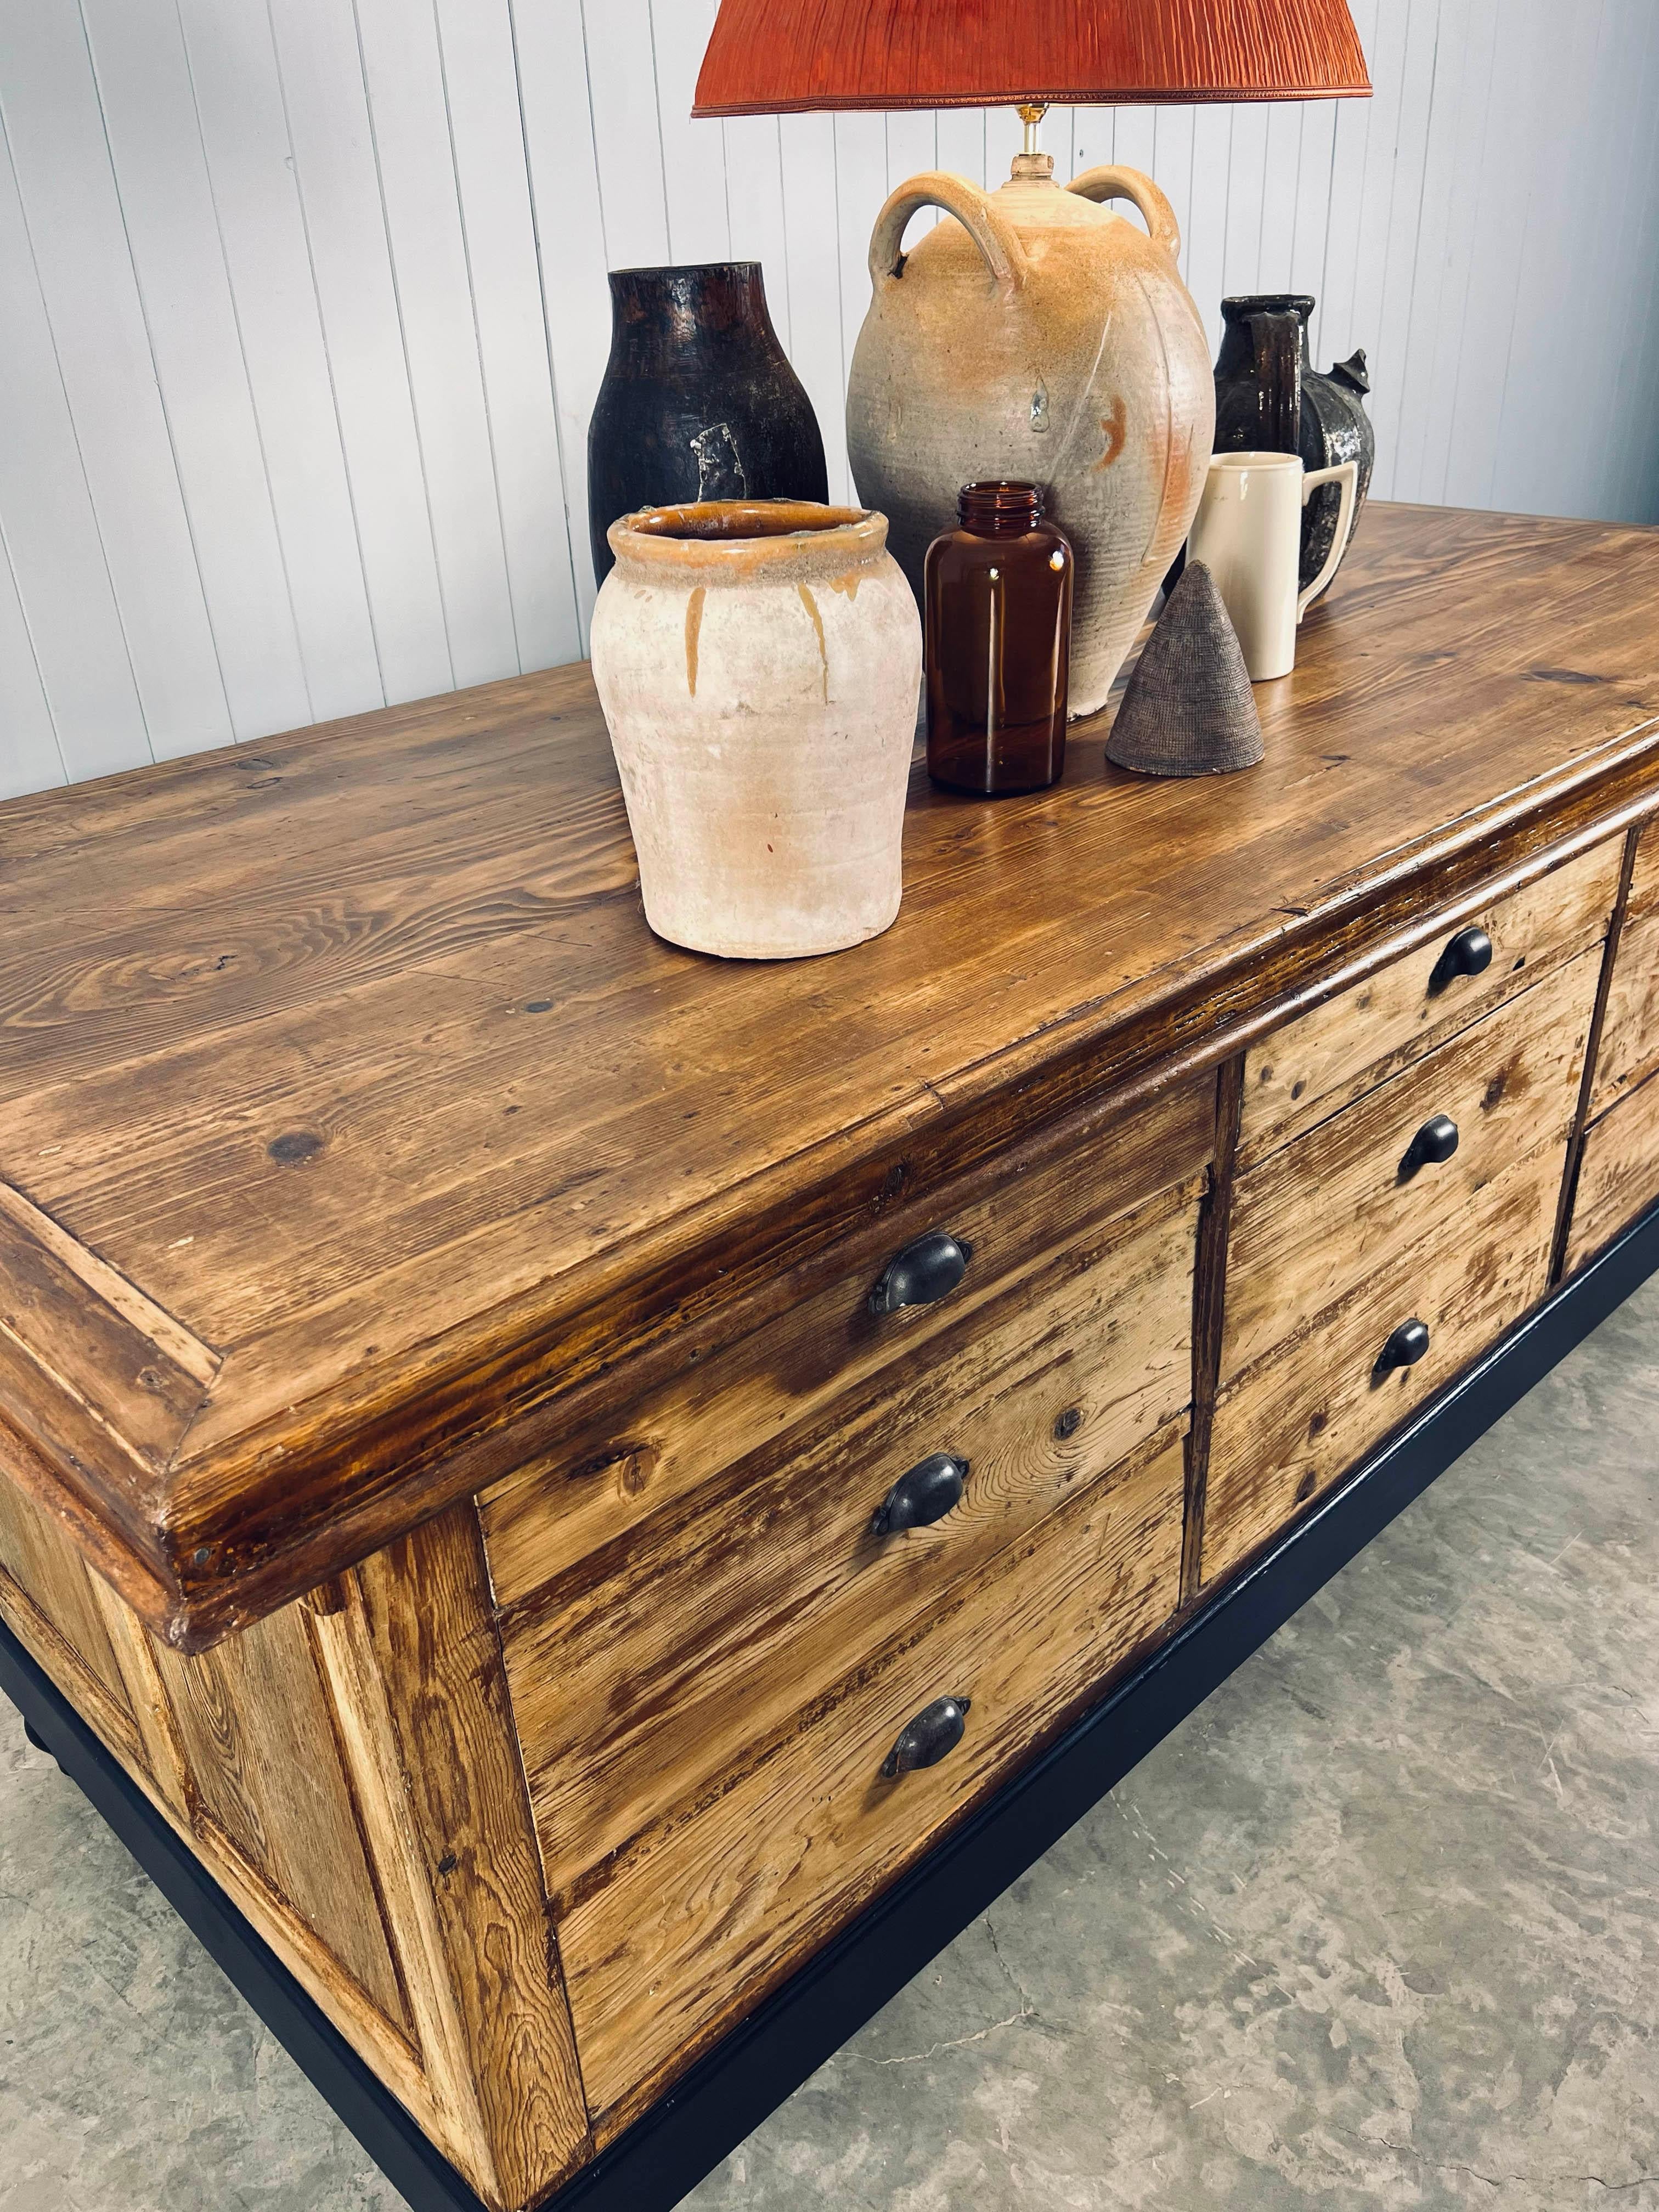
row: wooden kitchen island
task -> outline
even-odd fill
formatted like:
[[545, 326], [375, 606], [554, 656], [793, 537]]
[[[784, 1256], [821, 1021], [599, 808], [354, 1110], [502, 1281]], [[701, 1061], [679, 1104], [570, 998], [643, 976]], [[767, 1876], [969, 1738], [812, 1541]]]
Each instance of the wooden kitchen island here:
[[520, 679], [0, 807], [0, 1681], [417, 2206], [667, 2205], [1659, 1259], [1659, 532], [1374, 507], [1289, 679], [1261, 688], [1266, 763], [1232, 779], [1147, 783], [1104, 765], [1104, 719], [1076, 728], [1060, 787], [990, 805], [913, 787], [902, 915], [884, 938], [813, 963], [721, 964], [650, 936], [602, 720], [584, 667]]

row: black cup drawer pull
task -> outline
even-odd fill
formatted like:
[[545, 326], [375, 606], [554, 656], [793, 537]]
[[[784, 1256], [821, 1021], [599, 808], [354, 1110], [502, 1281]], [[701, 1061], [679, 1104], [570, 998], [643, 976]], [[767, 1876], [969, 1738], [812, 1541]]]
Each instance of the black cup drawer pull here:
[[945, 1231], [930, 1231], [899, 1251], [887, 1264], [869, 1297], [870, 1310], [879, 1315], [941, 1300], [962, 1282], [973, 1247]]
[[1399, 1176], [1401, 1181], [1408, 1180], [1425, 1165], [1445, 1164], [1457, 1151], [1460, 1139], [1456, 1123], [1443, 1112], [1432, 1116], [1418, 1130], [1400, 1162]]
[[879, 1771], [884, 1778], [890, 1780], [912, 1771], [938, 1765], [962, 1740], [965, 1729], [965, 1717], [970, 1708], [970, 1699], [947, 1696], [934, 1701], [913, 1717], [902, 1730]]
[[1420, 1319], [1413, 1318], [1401, 1324], [1389, 1335], [1376, 1359], [1373, 1374], [1379, 1379], [1396, 1369], [1415, 1365], [1428, 1353], [1431, 1340], [1429, 1328]]
[[1430, 976], [1429, 993], [1434, 995], [1444, 990], [1454, 979], [1480, 975], [1490, 966], [1494, 951], [1489, 934], [1476, 925], [1461, 929], [1449, 940]]
[[872, 1533], [880, 1537], [912, 1528], [929, 1525], [945, 1517], [960, 1503], [969, 1469], [969, 1462], [941, 1451], [925, 1457], [897, 1480], [872, 1518]]

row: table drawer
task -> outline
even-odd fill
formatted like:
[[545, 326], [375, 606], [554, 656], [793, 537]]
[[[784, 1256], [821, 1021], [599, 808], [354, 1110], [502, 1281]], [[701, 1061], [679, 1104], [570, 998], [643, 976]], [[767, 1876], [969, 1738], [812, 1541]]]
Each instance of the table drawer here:
[[1566, 1271], [1574, 1271], [1659, 1198], [1659, 1078], [1647, 1081], [1604, 1113], [1587, 1131], [1581, 1155], [1565, 1257]]
[[[498, 1601], [514, 1606], [653, 1513], [674, 1504], [750, 1453], [769, 1445], [896, 1361], [912, 1362], [920, 1350], [1061, 1250], [1088, 1228], [1200, 1173], [1212, 1153], [1214, 1081], [1205, 1074], [1127, 1110], [1109, 1103], [1069, 1117], [1018, 1149], [989, 1160], [927, 1201], [895, 1205], [855, 1238], [778, 1279], [770, 1316], [733, 1340], [688, 1330], [678, 1370], [662, 1383], [568, 1433], [556, 1452], [538, 1459], [482, 1493], [480, 1507]], [[972, 1252], [960, 1285], [939, 1302], [872, 1314], [870, 1294], [889, 1260], [924, 1232], [938, 1228], [955, 1235]]]
[[[503, 1649], [550, 1889], [556, 1894], [769, 1734], [939, 1597], [1185, 1412], [1190, 1396], [1192, 1287], [1200, 1185], [1196, 1179], [1082, 1240], [999, 1299], [773, 1450], [754, 1455], [647, 1524], [611, 1541], [502, 1619]], [[941, 1517], [878, 1534], [872, 1518], [904, 1482]]]
[[1639, 836], [1601, 1030], [1590, 1103], [1593, 1118], [1638, 1088], [1659, 1066], [1659, 823], [1650, 823]]
[[[617, 1861], [608, 1881], [562, 1918], [559, 1939], [585, 2082], [596, 2112], [683, 2064], [988, 1791], [1167, 1621], [1177, 1604], [1182, 1517], [1182, 1449], [1171, 1437], [1072, 1501], [802, 1712], [794, 1726], [711, 1787], [702, 1802], [644, 1838]], [[939, 1763], [890, 1778], [883, 1766], [911, 1719], [947, 1697], [967, 1704], [965, 1733]]]
[[[1546, 1145], [1555, 1146], [1558, 1172], [1574, 1113], [1601, 963], [1593, 951], [1575, 959], [1240, 1177], [1236, 1188], [1227, 1270], [1221, 1382], [1224, 1382], [1307, 1326], [1314, 1316], [1427, 1234], [1455, 1239], [1473, 1197], [1513, 1163]], [[1457, 1146], [1449, 1158], [1408, 1169], [1419, 1138], [1431, 1144], [1439, 1116], [1454, 1125]]]
[[[1248, 1165], [1326, 1118], [1530, 985], [1539, 976], [1601, 942], [1607, 932], [1622, 860], [1623, 842], [1615, 837], [1488, 906], [1273, 1034], [1247, 1055], [1240, 1132], [1240, 1163]], [[1469, 947], [1471, 932], [1484, 933], [1490, 940], [1490, 958], [1478, 974], [1460, 972], [1458, 953]]]
[[[1559, 1148], [1550, 1143], [1504, 1170], [1449, 1221], [1387, 1264], [1224, 1388], [1215, 1409], [1204, 1516], [1200, 1576], [1206, 1585], [1223, 1577], [1519, 1318], [1546, 1291], [1562, 1166]], [[1427, 1326], [1428, 1347], [1414, 1364], [1378, 1364], [1395, 1330], [1413, 1320]]]

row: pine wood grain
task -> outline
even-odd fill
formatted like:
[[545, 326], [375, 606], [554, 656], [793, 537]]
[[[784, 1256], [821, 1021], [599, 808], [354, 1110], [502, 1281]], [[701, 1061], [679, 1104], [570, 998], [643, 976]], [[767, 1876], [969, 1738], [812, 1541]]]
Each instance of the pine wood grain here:
[[[799, 1449], [755, 1455], [689, 1502], [594, 1553], [504, 1625], [508, 1673], [550, 1889], [556, 1895], [780, 1727], [846, 1672], [850, 1656], [874, 1650], [1185, 1411], [1190, 1380], [1192, 1285], [1198, 1188], [1196, 1182], [1097, 1231], [859, 1399], [838, 1401]], [[878, 1539], [871, 1516], [906, 1470], [934, 1451], [950, 1451], [969, 1464], [963, 1502], [937, 1523]]]
[[[1553, 1146], [1559, 1188], [1600, 975], [1595, 953], [1581, 955], [1239, 1179], [1235, 1197], [1221, 1372], [1224, 1382], [1304, 1327], [1310, 1317], [1431, 1231], [1455, 1239], [1471, 1198], [1517, 1158]], [[1436, 1113], [1447, 1113], [1459, 1127], [1459, 1147], [1449, 1160], [1401, 1179], [1399, 1164], [1416, 1131]]]
[[113, 1693], [4, 1565], [0, 1563], [0, 1618], [116, 1755], [147, 1785], [149, 1778], [135, 1723], [124, 1696]]
[[[561, 1926], [566, 1969], [589, 2095], [601, 2112], [667, 2067], [678, 2071], [724, 2023], [741, 2014], [799, 1956], [913, 1858], [1163, 1623], [1178, 1601], [1183, 1458], [1177, 1441], [1156, 1447], [1072, 1503], [800, 1715], [797, 1727], [619, 1861], [609, 1882], [575, 1907]], [[973, 1700], [965, 1738], [939, 1765], [884, 1782], [878, 1770], [898, 1731], [916, 1711], [944, 1694]]]
[[1659, 1079], [1650, 1079], [1632, 1091], [1592, 1124], [1584, 1137], [1565, 1249], [1565, 1272], [1571, 1273], [1589, 1259], [1659, 1196]]
[[1431, 980], [1450, 931], [1276, 1032], [1247, 1055], [1240, 1142], [1240, 1167], [1247, 1167], [1422, 1056], [1559, 964], [1595, 946], [1607, 934], [1621, 865], [1621, 842], [1615, 837], [1457, 924], [1482, 927], [1492, 939], [1492, 965], [1480, 976], [1455, 978], [1436, 991]]
[[[1659, 646], [1644, 614], [1659, 584], [1653, 532], [1376, 507], [1338, 584], [1303, 629], [1297, 672], [1263, 698], [1267, 759], [1225, 787], [1152, 783], [1104, 769], [1102, 725], [1078, 731], [1062, 785], [993, 809], [914, 787], [901, 920], [872, 945], [808, 968], [700, 961], [646, 932], [607, 744], [585, 673], [562, 671], [0, 808], [0, 1182], [219, 1362], [198, 1410], [161, 1429], [112, 1322], [89, 1398], [64, 1389], [47, 1345], [4, 1340], [6, 1403], [134, 1603], [183, 1645], [266, 1611], [556, 1443], [575, 1391], [653, 1386], [686, 1328], [757, 1327], [779, 1278], [879, 1218], [898, 1188], [917, 1202], [1073, 1110], [1221, 1058], [1469, 909], [1652, 807], [1659, 755]], [[45, 1246], [27, 1239], [15, 1266], [40, 1279]]]
[[[494, 1590], [501, 1606], [513, 1607], [586, 1556], [763, 1447], [775, 1446], [801, 1423], [845, 1403], [858, 1385], [895, 1367], [909, 1386], [930, 1344], [945, 1334], [959, 1338], [965, 1321], [1037, 1268], [1047, 1268], [1085, 1224], [1117, 1216], [1149, 1194], [1177, 1186], [1200, 1170], [1212, 1146], [1211, 1086], [1201, 1079], [1175, 1085], [1139, 1109], [1075, 1114], [919, 1206], [897, 1203], [875, 1224], [776, 1283], [771, 1317], [732, 1343], [710, 1329], [687, 1329], [670, 1379], [621, 1407], [605, 1401], [597, 1421], [572, 1421], [555, 1453], [538, 1457], [479, 1498]], [[959, 1287], [939, 1303], [872, 1316], [867, 1296], [887, 1260], [921, 1231], [944, 1226], [972, 1248], [968, 1270]]]
[[412, 1990], [417, 1987], [428, 2069], [457, 2124], [471, 2116], [475, 2128], [459, 2160], [488, 2202], [514, 2208], [544, 2192], [580, 2155], [587, 2140], [586, 2107], [526, 1793], [476, 1516], [465, 1504], [428, 1523], [356, 1571], [342, 1611], [310, 1618], [352, 1743], [368, 1815], [370, 1850], [399, 1897], [391, 1919]]
[[125, 1707], [127, 1692], [86, 1561], [66, 1530], [51, 1519], [12, 1483], [0, 1476], [0, 1564], [107, 1695]]
[[1602, 1026], [1589, 1108], [1593, 1119], [1642, 1085], [1659, 1066], [1659, 837], [1650, 826], [1638, 839], [1626, 907]]
[[[1450, 1379], [1541, 1296], [1547, 1286], [1563, 1156], [1551, 1143], [1504, 1168], [1489, 1183], [1230, 1382], [1217, 1404], [1209, 1462], [1202, 1552], [1202, 1582], [1214, 1586], [1352, 1467], [1417, 1406]], [[1376, 1377], [1376, 1356], [1395, 1327], [1414, 1317], [1430, 1328], [1430, 1351], [1418, 1364]]]
[[330, 1706], [306, 1632], [304, 1612], [297, 1604], [285, 1608], [210, 1652], [190, 1657], [158, 1647], [157, 1657], [199, 1808], [274, 1893], [303, 1920], [377, 2010], [407, 2034], [410, 2025], [377, 1890], [366, 1856], [350, 1782], [337, 1743]]

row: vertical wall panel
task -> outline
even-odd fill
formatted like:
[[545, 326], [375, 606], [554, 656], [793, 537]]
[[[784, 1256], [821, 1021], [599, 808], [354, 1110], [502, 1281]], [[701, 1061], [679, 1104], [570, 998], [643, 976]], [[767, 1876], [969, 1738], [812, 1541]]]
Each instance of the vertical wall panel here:
[[1400, 496], [1437, 502], [1443, 495], [1449, 459], [1454, 407], [1464, 340], [1468, 290], [1477, 239], [1476, 222], [1491, 116], [1492, 78], [1499, 0], [1473, 0], [1459, 27], [1461, 47], [1455, 108], [1444, 98], [1449, 57], [1443, 50], [1436, 89], [1437, 113], [1431, 123], [1430, 167], [1425, 180], [1425, 216], [1398, 436], [1401, 451], [1396, 487]]
[[0, 41], [0, 101], [49, 325], [154, 752], [160, 756], [227, 742], [234, 732], [111, 162], [97, 90], [76, 0], [13, 0]]
[[[1659, 325], [1655, 312], [1656, 284], [1640, 281], [1641, 273], [1659, 267], [1659, 193], [1646, 196], [1620, 189], [1623, 179], [1615, 173], [1614, 191], [1626, 210], [1611, 286], [1618, 310], [1612, 353], [1617, 367], [1612, 395], [1603, 410], [1601, 495], [1595, 511], [1607, 516], [1653, 512], [1656, 474], [1659, 474], [1659, 442], [1650, 404], [1638, 405], [1638, 394], [1652, 392], [1648, 350]], [[1628, 0], [1631, 10], [1641, 22], [1645, 52], [1637, 80], [1636, 124], [1628, 174], [1638, 177], [1659, 173], [1659, 11], [1643, 0]]]
[[[93, 777], [142, 763], [153, 757], [46, 315], [5, 140], [0, 137], [0, 532], [27, 624], [9, 625], [3, 642], [9, 659], [4, 695], [28, 701], [31, 661], [52, 717], [64, 773], [73, 779]], [[45, 781], [57, 781], [25, 714], [0, 729], [0, 774], [9, 793], [27, 788], [33, 768], [42, 768]]]
[[58, 746], [51, 709], [47, 702], [3, 538], [0, 534], [0, 799], [30, 792], [67, 780], [67, 770]]
[[[0, 788], [9, 792], [580, 653], [594, 594], [586, 516], [587, 423], [609, 349], [607, 267], [740, 257], [761, 261], [777, 330], [822, 418], [835, 495], [848, 492], [841, 395], [868, 302], [867, 236], [890, 189], [935, 166], [997, 189], [1021, 140], [1013, 108], [692, 122], [688, 109], [715, 0], [0, 0], [0, 411], [14, 433], [0, 447]], [[1289, 288], [1316, 295], [1311, 347], [1319, 367], [1363, 345], [1371, 358], [1380, 495], [1647, 518], [1658, 504], [1659, 10], [1643, 0], [1352, 0], [1377, 93], [1372, 102], [1162, 108], [1055, 107], [1042, 128], [1059, 178], [1110, 161], [1151, 170], [1176, 210], [1185, 273], [1214, 346], [1224, 293]]]
[[388, 700], [408, 699], [445, 690], [455, 684], [407, 356], [355, 18], [349, 0], [272, 0], [271, 12], [289, 131], [343, 446], [382, 681]]
[[[179, 0], [198, 135], [208, 172], [216, 228], [283, 562], [284, 576], [313, 715], [326, 719], [384, 704], [385, 696], [368, 606], [363, 555], [356, 525], [269, 17], [263, 0]], [[213, 403], [235, 411], [235, 394], [215, 392]]]
[[[731, 214], [732, 252], [737, 258], [761, 262], [771, 318], [787, 351], [793, 351], [781, 127], [779, 118], [734, 118], [723, 124]], [[884, 195], [884, 185], [877, 194], [877, 204]]]
[[167, 399], [172, 441], [234, 734], [246, 738], [309, 720], [311, 705], [199, 131], [179, 16], [171, 0], [83, 0], [83, 13], [126, 233], [161, 387]]
[[670, 254], [675, 264], [700, 264], [731, 258], [731, 228], [722, 123], [716, 119], [694, 120], [690, 113], [698, 70], [717, 11], [717, 0], [651, 0], [651, 20], [655, 60]]
[[[1357, 331], [1355, 318], [1361, 220], [1370, 129], [1379, 103], [1374, 99], [1336, 103], [1329, 194], [1321, 278], [1316, 288], [1316, 305], [1310, 324], [1310, 343], [1315, 359], [1322, 365], [1375, 343], [1375, 331]], [[1379, 68], [1379, 47], [1375, 27], [1381, 0], [1356, 0], [1353, 14], [1375, 82]]]
[[609, 352], [611, 322], [605, 246], [591, 107], [587, 97], [586, 46], [580, 0], [510, 0], [520, 82], [522, 123], [548, 344], [553, 370], [560, 457], [567, 500], [568, 535], [580, 619], [585, 631], [595, 589], [587, 516], [587, 425]]
[[781, 118], [787, 250], [789, 262], [792, 330], [795, 366], [816, 411], [823, 438], [831, 499], [846, 497], [848, 481], [842, 399], [846, 386], [835, 128], [828, 114], [798, 114]]
[[[872, 283], [868, 270], [869, 237], [884, 197], [874, 187], [885, 178], [885, 122], [878, 112], [860, 112], [839, 113], [833, 118], [840, 272], [838, 295], [842, 326], [842, 358], [850, 370], [855, 345], [872, 300]], [[848, 498], [859, 496], [848, 467], [845, 488]], [[981, 127], [979, 153], [983, 166], [983, 131]]]
[[[566, 663], [582, 649], [550, 351], [540, 284], [510, 16], [506, 0], [436, 0], [448, 131], [459, 192], [467, 283], [488, 421], [489, 459], [506, 567], [517, 664], [525, 670]], [[493, 567], [494, 550], [486, 536], [479, 552], [486, 568]]]
[[[590, 94], [608, 266], [614, 269], [665, 264], [670, 258], [667, 206], [650, 0], [583, 0], [587, 82]], [[569, 84], [562, 95], [568, 102], [579, 88]]]
[[1443, 498], [1449, 504], [1482, 507], [1491, 504], [1521, 287], [1528, 213], [1535, 184], [1546, 193], [1559, 187], [1559, 179], [1540, 173], [1536, 149], [1548, 98], [1547, 81], [1560, 56], [1553, 31], [1556, 11], [1546, 0], [1502, 0], [1488, 99], [1493, 124], [1480, 182], [1476, 217], [1478, 247], [1470, 269]]
[[518, 659], [492, 453], [434, 15], [429, 6], [412, 9], [404, 0], [354, 0], [371, 134], [454, 683], [464, 685], [517, 672]]

